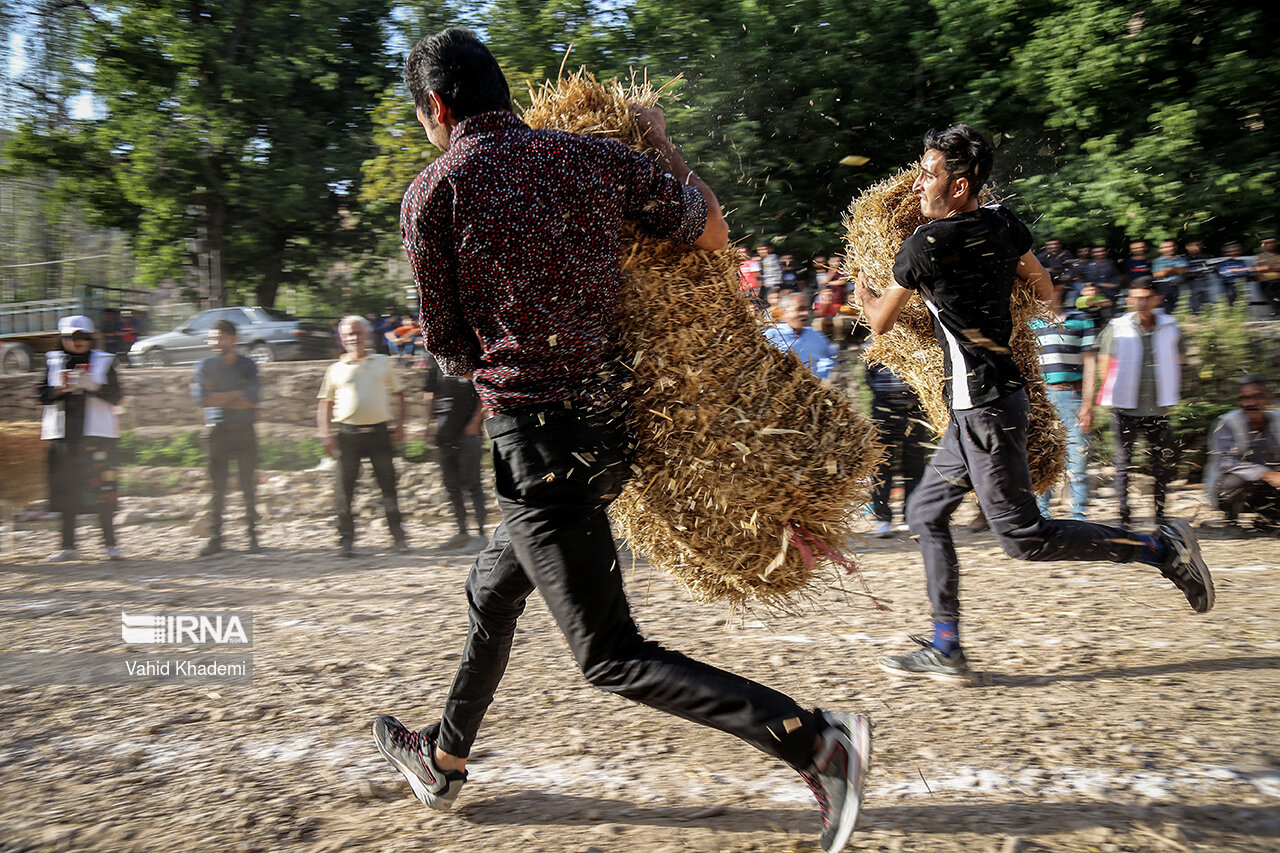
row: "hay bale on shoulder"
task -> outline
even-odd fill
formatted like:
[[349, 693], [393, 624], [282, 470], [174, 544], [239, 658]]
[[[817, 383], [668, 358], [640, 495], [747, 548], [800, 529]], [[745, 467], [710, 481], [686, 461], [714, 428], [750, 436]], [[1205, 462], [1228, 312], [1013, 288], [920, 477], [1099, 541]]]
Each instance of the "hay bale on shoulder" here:
[[[851, 203], [844, 217], [847, 274], [853, 277], [863, 271], [873, 292], [880, 293], [893, 282], [893, 259], [903, 242], [925, 221], [912, 186], [919, 172], [918, 166], [904, 170], [870, 187]], [[1028, 433], [1028, 455], [1035, 492], [1042, 493], [1055, 485], [1066, 474], [1066, 431], [1049, 399], [1040, 369], [1038, 341], [1027, 323], [1044, 312], [1029, 284], [1015, 281], [1011, 304], [1014, 332], [1011, 344], [1014, 359], [1026, 380], [1031, 407], [1031, 424]], [[918, 293], [909, 300], [893, 330], [875, 337], [872, 345], [864, 349], [863, 358], [893, 370], [916, 391], [938, 435], [945, 431], [951, 416], [945, 400], [944, 356], [934, 333], [932, 316]]]
[[[630, 425], [637, 443], [633, 479], [610, 510], [618, 531], [655, 565], [672, 573], [697, 599], [786, 606], [788, 598], [810, 587], [824, 573], [852, 565], [844, 554], [854, 511], [869, 500], [873, 474], [883, 452], [870, 421], [854, 409], [848, 397], [816, 379], [794, 355], [782, 353], [766, 341], [747, 303], [738, 295], [736, 254], [732, 249], [710, 252], [633, 232], [626, 234], [617, 339], [624, 363], [634, 375]], [[646, 84], [601, 83], [581, 72], [536, 89], [523, 117], [530, 125], [618, 139], [634, 149], [644, 151], [643, 134], [628, 103], [654, 105], [659, 94]]]

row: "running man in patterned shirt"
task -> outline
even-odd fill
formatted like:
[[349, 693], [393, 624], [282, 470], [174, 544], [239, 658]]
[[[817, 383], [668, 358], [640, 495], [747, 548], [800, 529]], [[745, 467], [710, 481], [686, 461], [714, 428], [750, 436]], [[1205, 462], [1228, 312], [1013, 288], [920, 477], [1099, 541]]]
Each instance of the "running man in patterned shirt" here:
[[667, 138], [661, 110], [636, 108], [657, 162], [629, 150], [618, 142], [530, 128], [513, 113], [507, 83], [489, 50], [469, 32], [450, 28], [415, 45], [404, 71], [423, 128], [442, 154], [413, 181], [403, 200], [403, 238], [420, 293], [425, 347], [448, 375], [472, 375], [481, 400], [492, 414], [484, 424], [492, 442], [496, 487], [503, 520], [472, 568], [467, 583], [471, 627], [441, 721], [414, 732], [386, 714], [373, 723], [377, 746], [428, 807], [449, 808], [465, 780], [467, 756], [507, 664], [517, 620], [533, 590], [539, 589], [586, 678], [597, 687], [733, 735], [800, 771], [817, 795], [825, 823], [822, 849], [835, 852], [845, 845], [856, 823], [870, 747], [869, 721], [860, 715], [805, 709], [785, 694], [680, 655], [642, 637], [629, 612], [606, 510], [629, 473], [625, 374], [618, 370], [611, 334], [619, 292], [622, 224], [632, 220], [649, 233], [712, 250], [727, 245], [727, 228], [715, 195], [687, 166]]

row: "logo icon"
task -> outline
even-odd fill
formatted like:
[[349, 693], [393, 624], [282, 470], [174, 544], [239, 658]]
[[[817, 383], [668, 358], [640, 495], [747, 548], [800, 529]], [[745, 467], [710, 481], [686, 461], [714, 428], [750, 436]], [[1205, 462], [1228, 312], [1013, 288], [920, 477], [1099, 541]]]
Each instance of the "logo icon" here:
[[248, 631], [252, 631], [252, 615], [248, 613], [212, 613], [150, 614], [142, 615], [125, 613], [121, 611], [121, 633], [123, 641], [128, 644], [179, 645], [251, 645], [250, 641], [244, 621], [248, 621]]

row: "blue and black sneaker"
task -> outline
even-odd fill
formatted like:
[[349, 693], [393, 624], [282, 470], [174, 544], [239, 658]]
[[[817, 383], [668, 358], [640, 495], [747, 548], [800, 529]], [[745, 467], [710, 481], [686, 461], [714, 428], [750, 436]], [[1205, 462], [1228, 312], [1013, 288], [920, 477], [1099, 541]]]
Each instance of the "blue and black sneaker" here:
[[920, 636], [912, 635], [910, 639], [923, 647], [915, 652], [896, 656], [886, 656], [878, 662], [880, 667], [891, 674], [904, 677], [926, 677], [953, 683], [967, 683], [971, 681], [970, 671], [963, 651], [958, 649], [952, 654], [948, 654], [935, 647], [930, 640]]

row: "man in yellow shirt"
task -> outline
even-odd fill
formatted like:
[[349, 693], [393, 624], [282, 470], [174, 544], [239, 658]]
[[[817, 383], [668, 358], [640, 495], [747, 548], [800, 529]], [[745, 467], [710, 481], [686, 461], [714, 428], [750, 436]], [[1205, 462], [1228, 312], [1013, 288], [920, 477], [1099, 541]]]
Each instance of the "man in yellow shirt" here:
[[[368, 321], [357, 315], [348, 315], [339, 323], [339, 335], [346, 351], [326, 372], [318, 395], [317, 426], [326, 452], [337, 460], [335, 484], [341, 556], [354, 557], [354, 522], [352, 514], [352, 499], [362, 459], [369, 458], [382, 495], [388, 526], [398, 551], [408, 550], [399, 510], [393, 461], [393, 443], [403, 443], [405, 438], [405, 401], [402, 384], [395, 371], [390, 357], [373, 352], [370, 348], [372, 333]], [[393, 417], [394, 402], [394, 430], [387, 428]]]

